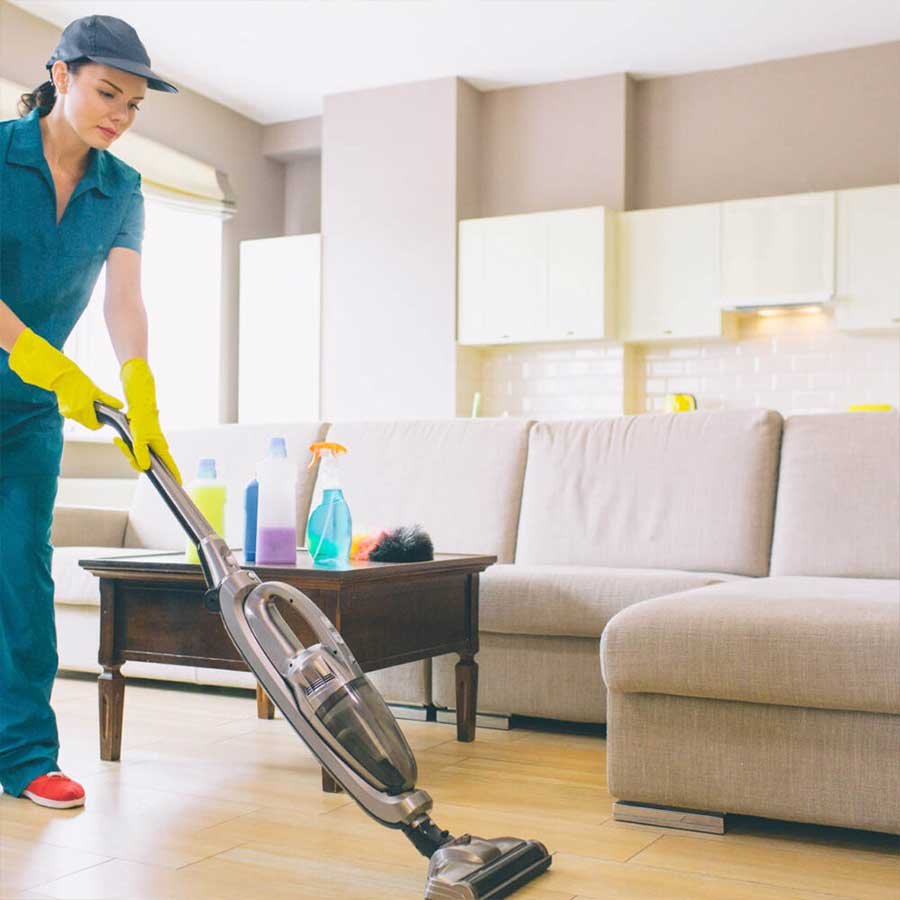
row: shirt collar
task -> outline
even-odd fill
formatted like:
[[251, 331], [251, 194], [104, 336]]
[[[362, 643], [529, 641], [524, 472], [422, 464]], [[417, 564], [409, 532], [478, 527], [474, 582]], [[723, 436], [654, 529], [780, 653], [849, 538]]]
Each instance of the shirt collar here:
[[[29, 115], [15, 123], [7, 154], [7, 161], [41, 170], [52, 181], [44, 154], [39, 119], [47, 113], [36, 107]], [[89, 154], [89, 164], [72, 198], [94, 187], [107, 197], [112, 196], [108, 181], [106, 153], [91, 147]]]

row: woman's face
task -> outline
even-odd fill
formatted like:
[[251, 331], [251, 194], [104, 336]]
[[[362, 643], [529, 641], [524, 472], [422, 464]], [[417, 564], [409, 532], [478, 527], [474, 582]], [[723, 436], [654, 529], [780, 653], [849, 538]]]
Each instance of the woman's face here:
[[[97, 149], [106, 149], [132, 125], [148, 86], [145, 78], [105, 65], [90, 62], [84, 65], [73, 75], [63, 63], [56, 63], [53, 72], [58, 94], [64, 96], [63, 113], [66, 121], [85, 143]], [[62, 67], [57, 78], [57, 66]]]

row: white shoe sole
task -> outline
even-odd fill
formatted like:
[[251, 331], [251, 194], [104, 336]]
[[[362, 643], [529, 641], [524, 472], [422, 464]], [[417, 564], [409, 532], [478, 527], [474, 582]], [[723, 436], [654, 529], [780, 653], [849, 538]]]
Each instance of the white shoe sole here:
[[42, 797], [32, 792], [25, 790], [22, 795], [26, 797], [36, 804], [44, 807], [60, 809], [79, 807], [84, 805], [85, 800], [84, 796], [78, 799], [68, 800], [54, 800]]

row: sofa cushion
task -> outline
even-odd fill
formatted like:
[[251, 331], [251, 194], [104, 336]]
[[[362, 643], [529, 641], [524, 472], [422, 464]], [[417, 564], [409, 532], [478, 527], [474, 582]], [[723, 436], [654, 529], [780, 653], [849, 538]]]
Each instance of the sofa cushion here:
[[[195, 477], [199, 461], [203, 457], [215, 457], [219, 476], [225, 480], [227, 491], [226, 507], [225, 538], [231, 548], [242, 547], [244, 529], [243, 490], [255, 474], [256, 463], [266, 455], [270, 436], [285, 436], [289, 458], [298, 466], [297, 505], [298, 543], [303, 544], [313, 478], [307, 467], [309, 444], [322, 439], [327, 426], [321, 423], [294, 423], [263, 425], [228, 424], [198, 429], [174, 430], [167, 435], [171, 450], [186, 485]], [[184, 547], [186, 538], [183, 530], [148, 479], [141, 477], [136, 488], [125, 534], [125, 547], [148, 547], [173, 550]]]
[[54, 604], [100, 606], [99, 578], [77, 564], [82, 559], [133, 555], [134, 550], [104, 546], [61, 546], [53, 549], [51, 572], [54, 584]]
[[753, 576], [765, 575], [768, 570], [781, 425], [779, 413], [756, 410], [620, 417], [611, 420], [538, 423], [531, 430], [515, 561], [526, 565], [545, 564], [592, 565], [613, 568], [649, 568], [725, 572]]
[[356, 532], [419, 523], [431, 534], [437, 552], [496, 554], [501, 562], [512, 562], [525, 464], [529, 421], [506, 418], [500, 419], [408, 420], [335, 424], [329, 429], [328, 440], [346, 445], [350, 453], [340, 459], [342, 482]]
[[863, 578], [900, 578], [900, 412], [794, 416], [785, 422], [771, 563], [773, 575], [809, 575]]
[[623, 610], [610, 621], [600, 642], [604, 676], [611, 691], [663, 694], [791, 706], [900, 714], [900, 580], [779, 577], [750, 581], [737, 581], [649, 600]]
[[90, 543], [99, 546], [122, 548], [129, 512], [125, 509], [55, 505], [51, 530], [51, 542], [54, 547], [59, 547]]
[[660, 595], [702, 587], [724, 580], [722, 576], [680, 571], [620, 569], [580, 566], [528, 566], [515, 564], [490, 566], [481, 576], [479, 594], [479, 627], [481, 632], [598, 638], [611, 617], [627, 606]]

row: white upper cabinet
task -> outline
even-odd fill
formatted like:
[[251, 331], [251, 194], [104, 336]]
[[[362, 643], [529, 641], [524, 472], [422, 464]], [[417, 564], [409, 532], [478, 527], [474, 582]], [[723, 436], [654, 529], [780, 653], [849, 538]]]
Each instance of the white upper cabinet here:
[[840, 191], [837, 196], [837, 286], [835, 306], [835, 322], [838, 328], [851, 331], [900, 329], [900, 184]]
[[608, 338], [612, 336], [614, 303], [611, 264], [612, 214], [602, 208], [583, 209], [468, 220], [459, 223], [459, 275], [458, 340], [464, 344], [480, 344]]
[[240, 247], [239, 366], [239, 421], [243, 423], [314, 421], [319, 419], [320, 401], [321, 235], [314, 234], [242, 241]]
[[547, 287], [549, 307], [545, 330], [550, 340], [611, 338], [615, 336], [615, 215], [604, 208], [586, 208], [543, 214], [547, 224]]
[[619, 215], [618, 254], [619, 302], [619, 332], [621, 340], [639, 342], [685, 338], [722, 337], [722, 315], [719, 302], [719, 243], [720, 209], [718, 204], [700, 204], [690, 206], [628, 212]]
[[830, 301], [834, 294], [835, 254], [835, 192], [823, 192], [727, 202], [721, 204], [721, 305], [726, 308], [797, 304]]

